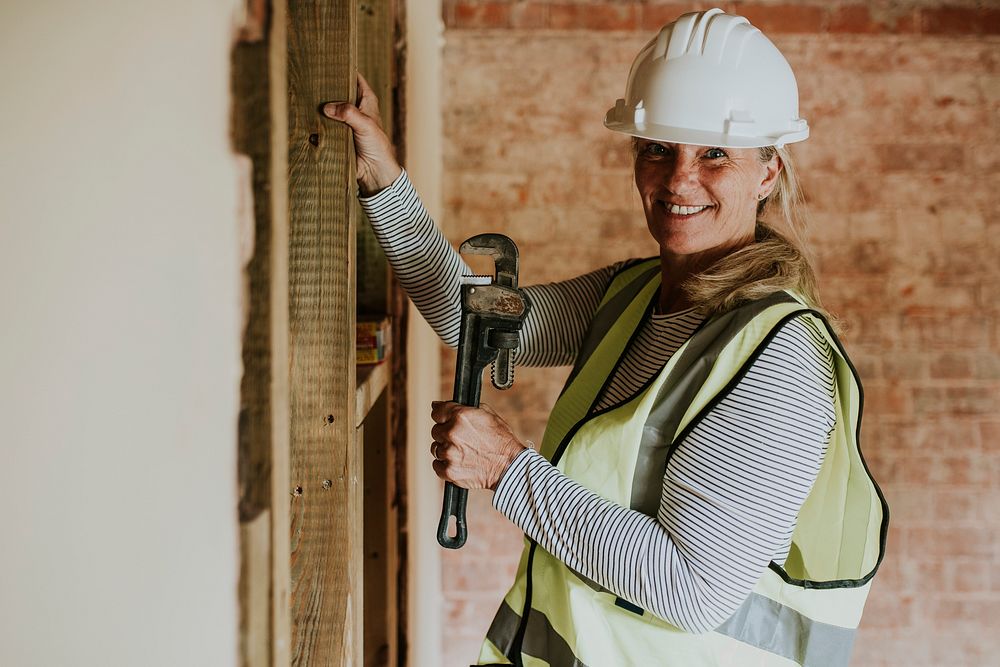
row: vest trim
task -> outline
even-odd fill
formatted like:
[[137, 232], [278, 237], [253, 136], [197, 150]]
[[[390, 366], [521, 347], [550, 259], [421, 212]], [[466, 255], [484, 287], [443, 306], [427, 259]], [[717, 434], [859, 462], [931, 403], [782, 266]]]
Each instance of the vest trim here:
[[[525, 597], [523, 610], [515, 634], [511, 643], [510, 652], [506, 653], [516, 667], [524, 667], [521, 656], [527, 627], [527, 622], [530, 615], [533, 589], [533, 581], [532, 571], [535, 552], [538, 545], [536, 541], [529, 538], [530, 546], [526, 567]], [[505, 600], [500, 609], [509, 606]], [[516, 612], [511, 611], [516, 617]]]
[[[810, 580], [796, 579], [788, 575], [781, 566], [773, 561], [769, 564], [769, 568], [778, 574], [785, 583], [808, 589], [826, 589], [856, 587], [867, 584], [875, 576], [885, 556], [890, 511], [883, 493], [868, 465], [861, 446], [861, 429], [864, 407], [864, 389], [857, 371], [838, 336], [829, 336], [837, 347], [841, 357], [846, 363], [854, 378], [858, 392], [858, 410], [855, 434], [855, 447], [859, 458], [880, 502], [882, 514], [879, 541], [879, 554], [875, 564], [871, 571], [859, 580], [836, 580], [819, 582]], [[819, 312], [809, 311], [812, 315], [820, 319], [827, 328], [832, 331], [827, 318]]]

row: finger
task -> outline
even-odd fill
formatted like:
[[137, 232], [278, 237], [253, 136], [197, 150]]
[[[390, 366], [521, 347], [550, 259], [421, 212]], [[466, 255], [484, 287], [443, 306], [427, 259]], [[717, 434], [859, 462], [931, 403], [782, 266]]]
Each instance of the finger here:
[[380, 118], [378, 97], [371, 86], [359, 71], [357, 74], [358, 99], [357, 104], [361, 111], [373, 118]]
[[332, 102], [323, 105], [323, 113], [326, 117], [343, 122], [351, 127], [357, 134], [367, 134], [378, 129], [377, 123], [367, 115], [361, 112], [357, 107], [350, 103], [344, 103]]
[[434, 458], [438, 460], [445, 460], [447, 457], [447, 451], [449, 444], [436, 441], [431, 444], [431, 452]]
[[434, 460], [432, 463], [432, 467], [435, 473], [439, 478], [447, 480], [446, 474], [448, 465], [446, 461]]
[[431, 416], [432, 420], [439, 424], [447, 422], [451, 417], [457, 407], [462, 407], [458, 403], [451, 401], [433, 401], [431, 405]]
[[435, 442], [442, 443], [446, 441], [447, 439], [445, 431], [446, 430], [443, 424], [436, 424], [432, 427], [431, 432], [432, 440]]

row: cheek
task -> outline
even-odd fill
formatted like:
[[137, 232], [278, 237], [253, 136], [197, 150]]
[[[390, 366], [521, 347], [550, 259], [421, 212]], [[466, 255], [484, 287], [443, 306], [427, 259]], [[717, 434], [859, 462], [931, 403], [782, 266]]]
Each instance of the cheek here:
[[724, 212], [742, 211], [746, 208], [755, 206], [755, 200], [754, 189], [750, 181], [741, 174], [731, 173], [717, 173], [705, 176], [703, 183], [719, 204], [720, 210]]

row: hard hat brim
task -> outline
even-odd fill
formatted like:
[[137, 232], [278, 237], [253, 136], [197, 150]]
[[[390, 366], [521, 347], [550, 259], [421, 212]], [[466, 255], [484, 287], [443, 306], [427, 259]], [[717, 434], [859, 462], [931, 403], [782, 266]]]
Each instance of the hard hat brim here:
[[788, 133], [775, 137], [755, 137], [723, 134], [715, 132], [645, 123], [640, 124], [605, 120], [604, 125], [610, 130], [640, 138], [673, 143], [729, 148], [751, 148], [767, 146], [779, 146], [805, 140], [809, 135], [809, 129]]

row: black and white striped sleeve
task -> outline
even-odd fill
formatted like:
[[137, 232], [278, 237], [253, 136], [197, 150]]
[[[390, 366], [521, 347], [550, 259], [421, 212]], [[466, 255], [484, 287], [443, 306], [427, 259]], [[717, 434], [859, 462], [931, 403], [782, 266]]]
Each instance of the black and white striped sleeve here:
[[706, 414], [677, 448], [665, 471], [660, 509], [656, 518], [612, 503], [570, 479], [533, 450], [523, 451], [505, 473], [494, 496], [494, 506], [548, 551], [576, 571], [658, 617], [690, 632], [706, 632], [718, 626], [738, 608], [772, 560], [784, 562], [798, 511], [816, 479], [834, 424], [833, 396], [835, 390], [832, 353], [824, 337], [807, 320], [797, 318], [784, 325], [728, 395]]
[[[472, 271], [449, 243], [427, 212], [404, 171], [390, 186], [370, 197], [358, 198], [372, 225], [374, 233], [403, 287], [422, 315], [445, 343], [453, 347], [458, 345], [461, 319], [460, 278]], [[521, 345], [516, 360], [520, 365], [543, 366], [572, 364], [594, 311], [619, 264], [597, 270], [567, 281], [526, 287], [525, 291], [532, 305], [523, 326]]]

